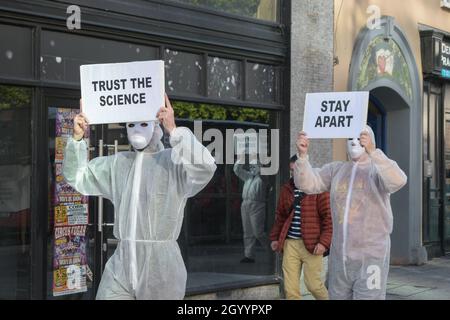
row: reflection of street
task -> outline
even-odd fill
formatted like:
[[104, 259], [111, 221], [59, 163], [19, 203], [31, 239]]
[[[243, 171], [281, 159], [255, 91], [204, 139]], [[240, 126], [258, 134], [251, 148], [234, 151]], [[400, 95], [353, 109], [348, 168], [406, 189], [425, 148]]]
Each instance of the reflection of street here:
[[223, 283], [231, 283], [246, 282], [261, 279], [267, 279], [267, 277], [275, 277], [273, 273], [275, 261], [275, 257], [273, 253], [266, 250], [259, 246], [255, 250], [258, 256], [258, 263], [252, 264], [239, 264], [239, 261], [242, 256], [242, 242], [238, 241], [227, 245], [214, 244], [201, 246], [197, 245], [191, 248], [189, 252], [188, 277], [187, 289], [188, 293], [194, 291], [194, 292]]
[[28, 292], [30, 283], [29, 264], [29, 245], [8, 245], [5, 243], [0, 243], [0, 297], [3, 299], [29, 299]]
[[31, 165], [0, 165], [0, 212], [18, 212], [29, 208], [30, 196], [30, 187]]

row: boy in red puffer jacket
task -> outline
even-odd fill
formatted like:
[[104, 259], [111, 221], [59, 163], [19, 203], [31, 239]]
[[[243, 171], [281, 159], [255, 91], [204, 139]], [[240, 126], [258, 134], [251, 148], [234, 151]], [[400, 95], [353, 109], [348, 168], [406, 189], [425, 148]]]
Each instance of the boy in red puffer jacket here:
[[[327, 290], [321, 279], [323, 256], [328, 254], [332, 237], [332, 225], [329, 192], [318, 195], [306, 195], [296, 188], [292, 177], [282, 188], [276, 212], [275, 221], [270, 234], [271, 246], [274, 251], [283, 252], [282, 270], [283, 269], [285, 293], [287, 299], [301, 299], [300, 288], [300, 277], [303, 265], [305, 282], [308, 289], [317, 300], [328, 300], [328, 294]], [[291, 178], [293, 173], [293, 166], [297, 160], [297, 156], [293, 156], [290, 161]]]

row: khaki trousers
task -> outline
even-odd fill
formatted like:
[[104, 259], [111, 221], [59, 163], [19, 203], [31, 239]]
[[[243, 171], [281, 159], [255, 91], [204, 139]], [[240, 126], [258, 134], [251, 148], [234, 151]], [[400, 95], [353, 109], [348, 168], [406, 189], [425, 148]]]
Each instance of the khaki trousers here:
[[282, 266], [284, 278], [284, 283], [286, 298], [289, 300], [301, 300], [300, 285], [300, 278], [303, 265], [304, 267], [304, 273], [305, 285], [314, 297], [318, 300], [328, 300], [328, 292], [321, 278], [323, 257], [318, 255], [313, 255], [308, 252], [304, 244], [303, 240], [286, 239], [284, 247]]

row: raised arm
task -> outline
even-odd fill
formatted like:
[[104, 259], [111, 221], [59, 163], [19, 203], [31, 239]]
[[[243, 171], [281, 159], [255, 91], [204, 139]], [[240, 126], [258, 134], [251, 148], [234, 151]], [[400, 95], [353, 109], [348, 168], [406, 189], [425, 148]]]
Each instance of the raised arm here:
[[371, 153], [370, 156], [378, 174], [379, 179], [381, 184], [387, 193], [391, 194], [396, 192], [402, 188], [407, 182], [407, 177], [406, 175], [396, 162], [390, 159], [379, 149]]
[[209, 182], [212, 178], [217, 167], [214, 159], [208, 149], [203, 146], [196, 138], [189, 128], [181, 127], [177, 128], [175, 124], [174, 110], [167, 95], [165, 95], [165, 106], [160, 109], [157, 115], [158, 118], [163, 125], [165, 129], [170, 135], [170, 143], [172, 147], [172, 161], [180, 168], [181, 172], [179, 178], [183, 180], [182, 184], [188, 197], [192, 197], [203, 189]]
[[63, 174], [68, 184], [83, 195], [87, 195], [104, 196], [112, 201], [111, 165], [113, 157], [100, 157], [88, 162], [87, 158], [88, 147], [83, 138], [88, 125], [88, 121], [84, 114], [75, 115], [74, 122], [74, 128], [73, 137], [69, 138], [66, 145], [63, 166]]
[[367, 131], [363, 131], [360, 136], [361, 144], [366, 150], [370, 157], [376, 169], [381, 187], [385, 190], [384, 191], [390, 194], [394, 193], [402, 188], [407, 182], [407, 177], [405, 173], [400, 168], [395, 161], [390, 159], [379, 149], [375, 149], [375, 144]]
[[238, 159], [234, 165], [233, 170], [237, 177], [238, 176], [241, 180], [245, 181], [253, 177], [254, 176], [250, 174], [250, 172], [244, 169], [244, 165], [239, 162], [239, 160]]
[[308, 159], [308, 155], [309, 141], [306, 133], [302, 132], [298, 136], [297, 143], [298, 159], [294, 167], [294, 180], [296, 187], [306, 194], [318, 194], [329, 191], [331, 187], [331, 182], [335, 172], [343, 164], [339, 162], [329, 164], [320, 169], [313, 169]]
[[65, 154], [63, 164], [63, 174], [68, 184], [72, 186], [75, 190], [84, 195], [102, 196], [111, 200], [112, 200], [111, 166], [113, 159], [112, 157], [102, 157], [96, 158], [88, 162], [87, 157], [87, 146], [85, 140], [77, 141], [73, 138], [69, 138], [65, 151]]
[[214, 175], [216, 168], [215, 161], [208, 149], [203, 146], [189, 129], [184, 127], [178, 127], [172, 131], [170, 138], [170, 143], [173, 148], [172, 155], [172, 161], [176, 164], [181, 166], [181, 170], [185, 175], [185, 182], [187, 195], [191, 197], [198, 193], [207, 185]]

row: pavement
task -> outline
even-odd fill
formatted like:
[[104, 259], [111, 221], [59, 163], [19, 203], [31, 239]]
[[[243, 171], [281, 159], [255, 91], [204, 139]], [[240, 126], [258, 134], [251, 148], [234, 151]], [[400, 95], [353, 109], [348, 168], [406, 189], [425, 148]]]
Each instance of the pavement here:
[[388, 279], [387, 300], [450, 300], [450, 255], [430, 260], [425, 265], [419, 266], [391, 266]]
[[[433, 259], [420, 266], [395, 266], [391, 265], [389, 273], [388, 280], [386, 300], [450, 300], [450, 255]], [[307, 290], [302, 280], [301, 286], [301, 290], [304, 295], [303, 298], [306, 300], [315, 300]]]

